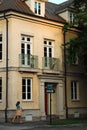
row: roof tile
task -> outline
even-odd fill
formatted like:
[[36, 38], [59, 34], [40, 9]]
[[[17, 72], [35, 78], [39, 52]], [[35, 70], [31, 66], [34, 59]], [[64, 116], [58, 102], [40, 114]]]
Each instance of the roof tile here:
[[[14, 11], [19, 12], [23, 14], [26, 14], [35, 16], [33, 12], [30, 8], [24, 1], [20, 0], [1, 0], [0, 8], [0, 12], [9, 11]], [[61, 22], [65, 22], [65, 20], [55, 13], [59, 6], [58, 4], [54, 4], [49, 2], [46, 2], [46, 6], [45, 17], [47, 19], [56, 21]]]

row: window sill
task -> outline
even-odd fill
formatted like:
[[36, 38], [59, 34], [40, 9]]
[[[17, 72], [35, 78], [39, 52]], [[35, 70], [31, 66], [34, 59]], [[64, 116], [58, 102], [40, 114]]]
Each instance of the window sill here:
[[75, 102], [80, 102], [80, 99], [73, 99], [70, 101]]
[[2, 100], [0, 100], [0, 103], [2, 103]]
[[21, 100], [24, 102], [34, 102], [31, 100]]

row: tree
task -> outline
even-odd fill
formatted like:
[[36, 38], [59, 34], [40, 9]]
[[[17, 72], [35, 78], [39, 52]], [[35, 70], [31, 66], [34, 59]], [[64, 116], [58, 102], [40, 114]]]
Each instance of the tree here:
[[75, 62], [76, 59], [77, 61], [77, 57], [82, 60], [81, 62], [85, 67], [87, 73], [87, 0], [74, 0], [74, 6], [76, 10], [77, 14], [76, 12], [75, 19], [75, 23], [73, 24], [78, 24], [78, 28], [80, 31], [80, 33], [78, 33], [78, 37], [75, 39], [71, 39], [67, 44], [66, 42], [67, 54], [67, 59], [69, 63], [71, 63]]

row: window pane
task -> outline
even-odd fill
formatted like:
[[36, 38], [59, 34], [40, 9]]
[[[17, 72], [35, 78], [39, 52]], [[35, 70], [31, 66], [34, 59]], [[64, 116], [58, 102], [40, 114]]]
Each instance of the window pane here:
[[0, 92], [0, 101], [2, 98], [2, 94]]
[[2, 52], [2, 44], [0, 44], [0, 52]]
[[27, 44], [27, 54], [30, 54], [30, 46], [31, 45]]
[[25, 44], [21, 44], [21, 53], [24, 54], [25, 54]]
[[49, 45], [52, 45], [52, 42], [49, 42]]
[[38, 14], [41, 14], [41, 5], [42, 4], [38, 3]]
[[0, 85], [0, 94], [2, 91], [2, 87]]
[[37, 14], [37, 2], [35, 2], [35, 14]]
[[31, 83], [31, 80], [29, 79], [28, 78], [27, 83], [30, 87]]
[[2, 42], [2, 35], [0, 35], [0, 42]]
[[22, 85], [26, 85], [26, 80], [24, 79], [22, 79]]
[[52, 48], [49, 48], [49, 57], [52, 57]]
[[44, 47], [44, 57], [47, 57], [47, 49], [48, 48]]
[[77, 87], [75, 85], [75, 99], [77, 99]]
[[0, 79], [0, 101], [2, 98], [2, 79]]
[[27, 91], [30, 92], [31, 91], [30, 86], [28, 86]]
[[27, 93], [27, 98], [30, 99], [31, 99], [31, 97], [30, 93]]
[[71, 99], [73, 99], [73, 82], [71, 82]]
[[27, 84], [27, 89], [28, 99], [31, 99], [29, 97], [31, 96], [29, 96], [31, 92], [31, 80], [28, 79], [27, 83], [28, 85]]
[[47, 41], [44, 41], [44, 44], [47, 44]]
[[27, 41], [30, 41], [30, 37], [27, 37]]
[[0, 61], [2, 58], [2, 52], [0, 52]]
[[26, 93], [22, 93], [22, 99], [26, 99]]
[[0, 60], [2, 60], [2, 36], [0, 34]]
[[26, 99], [26, 80], [24, 79], [22, 79], [22, 99]]
[[23, 36], [22, 35], [21, 40], [25, 40], [25, 37]]
[[26, 86], [22, 86], [22, 91], [25, 92], [26, 92]]

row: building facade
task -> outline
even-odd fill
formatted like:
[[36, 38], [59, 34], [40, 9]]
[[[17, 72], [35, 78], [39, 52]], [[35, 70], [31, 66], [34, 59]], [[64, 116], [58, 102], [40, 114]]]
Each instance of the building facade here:
[[[64, 46], [63, 48], [64, 38], [63, 31], [62, 29], [67, 20], [62, 17], [57, 13], [59, 12], [55, 13], [60, 5], [50, 3], [46, 0], [16, 0], [14, 3], [14, 0], [3, 0], [0, 4], [0, 117], [4, 119], [5, 118], [10, 118], [14, 115], [15, 109], [15, 105], [17, 101], [20, 101], [23, 109], [23, 117], [27, 117], [31, 113], [33, 120], [37, 118], [41, 120], [46, 119], [46, 115], [50, 115], [50, 98], [51, 100], [51, 114], [58, 116], [59, 119], [66, 119], [66, 108], [68, 111], [68, 117], [83, 116], [87, 114], [87, 104], [85, 99], [87, 98], [86, 93], [87, 88], [85, 87], [86, 83], [86, 78], [84, 74], [84, 69], [82, 69], [81, 65], [76, 64], [72, 65], [67, 65], [66, 82], [66, 88], [65, 87], [64, 63]], [[69, 30], [66, 34], [66, 41], [69, 41], [70, 38], [76, 38], [78, 30], [75, 28]]]

